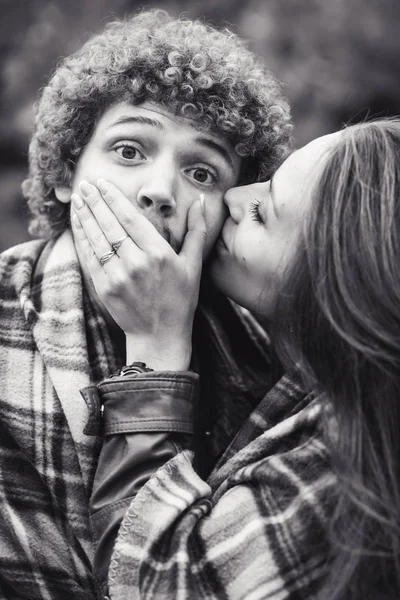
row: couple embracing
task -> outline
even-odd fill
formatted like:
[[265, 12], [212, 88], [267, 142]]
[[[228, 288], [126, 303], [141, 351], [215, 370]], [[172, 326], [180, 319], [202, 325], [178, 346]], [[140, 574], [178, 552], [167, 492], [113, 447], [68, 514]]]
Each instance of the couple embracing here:
[[112, 24], [60, 64], [40, 97], [30, 151], [30, 173], [23, 186], [32, 214], [31, 232], [41, 239], [5, 251], [0, 257], [0, 418], [1, 434], [0, 593], [6, 599], [174, 598], [191, 599], [370, 599], [399, 597], [399, 464], [400, 312], [398, 306], [400, 240], [400, 121], [393, 119], [360, 124], [318, 139], [292, 153], [290, 110], [275, 79], [235, 35], [198, 22], [171, 19], [164, 13], [152, 10]]

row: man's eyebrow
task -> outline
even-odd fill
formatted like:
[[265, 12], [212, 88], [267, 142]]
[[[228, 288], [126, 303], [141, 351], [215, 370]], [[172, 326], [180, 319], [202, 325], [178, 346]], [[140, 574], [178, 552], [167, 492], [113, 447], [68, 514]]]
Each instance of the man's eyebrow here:
[[108, 127], [111, 127], [122, 124], [142, 124], [157, 128], [157, 129], [161, 130], [165, 129], [162, 123], [156, 119], [144, 116], [120, 116], [116, 121], [111, 123]]
[[221, 144], [213, 140], [202, 136], [200, 136], [195, 139], [195, 143], [206, 148], [209, 148], [213, 150], [218, 152], [228, 162], [232, 169], [235, 169], [233, 161], [231, 156], [228, 150]]

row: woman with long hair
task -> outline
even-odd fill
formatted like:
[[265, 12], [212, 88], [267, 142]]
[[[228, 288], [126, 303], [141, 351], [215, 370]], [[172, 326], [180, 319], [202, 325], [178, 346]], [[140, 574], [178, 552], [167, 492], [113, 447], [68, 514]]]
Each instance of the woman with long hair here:
[[[400, 158], [400, 120], [366, 122], [318, 139], [289, 156], [270, 181], [232, 189], [224, 197], [229, 212], [210, 266], [211, 277], [225, 295], [266, 322], [274, 351], [287, 371], [243, 425], [205, 482], [195, 471], [187, 438], [200, 377], [190, 369], [190, 337], [199, 284], [205, 225], [200, 202], [192, 206], [185, 243], [177, 256], [149, 224], [145, 234], [134, 223], [126, 232], [138, 248], [129, 265], [126, 287], [146, 285], [147, 298], [152, 283], [156, 301], [130, 308], [141, 317], [137, 360], [128, 371], [101, 383], [95, 391], [104, 406], [104, 442], [92, 496], [92, 524], [98, 544], [97, 564], [103, 567], [119, 526], [120, 535], [111, 558], [108, 581], [110, 598], [184, 598], [364, 600], [400, 598]], [[111, 184], [103, 199], [110, 208], [110, 219], [116, 218], [124, 200]], [[181, 369], [169, 368], [168, 340], [182, 340]], [[81, 223], [77, 215], [73, 223], [83, 248], [90, 246], [90, 218]], [[110, 291], [102, 298], [106, 306], [116, 301]], [[152, 357], [163, 366], [163, 371], [152, 371]], [[120, 281], [118, 303], [124, 299]]]

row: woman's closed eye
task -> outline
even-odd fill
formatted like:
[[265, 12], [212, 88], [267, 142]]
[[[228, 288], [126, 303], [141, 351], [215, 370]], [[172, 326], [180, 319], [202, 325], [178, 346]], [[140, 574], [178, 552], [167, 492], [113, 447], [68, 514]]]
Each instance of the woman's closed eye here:
[[264, 223], [259, 211], [259, 207], [261, 202], [262, 201], [258, 199], [254, 199], [254, 200], [250, 202], [249, 209], [249, 211], [251, 219], [259, 223]]

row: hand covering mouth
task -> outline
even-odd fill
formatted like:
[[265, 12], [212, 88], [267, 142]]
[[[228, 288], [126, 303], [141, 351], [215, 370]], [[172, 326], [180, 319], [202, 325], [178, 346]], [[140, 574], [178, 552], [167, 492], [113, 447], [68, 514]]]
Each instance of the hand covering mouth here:
[[183, 243], [183, 241], [178, 240], [165, 223], [156, 223], [151, 221], [153, 225], [161, 236], [167, 241], [175, 252], [179, 254], [181, 248]]

